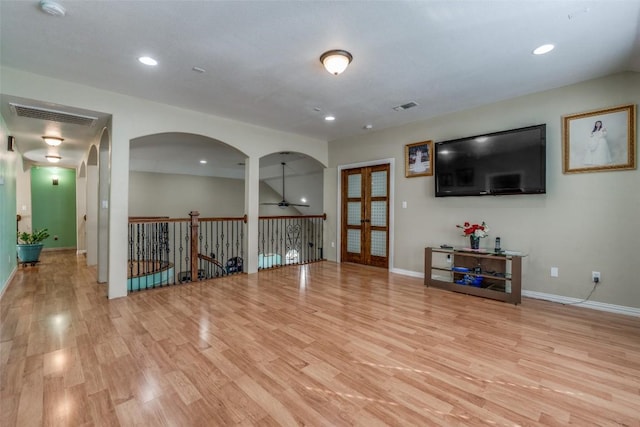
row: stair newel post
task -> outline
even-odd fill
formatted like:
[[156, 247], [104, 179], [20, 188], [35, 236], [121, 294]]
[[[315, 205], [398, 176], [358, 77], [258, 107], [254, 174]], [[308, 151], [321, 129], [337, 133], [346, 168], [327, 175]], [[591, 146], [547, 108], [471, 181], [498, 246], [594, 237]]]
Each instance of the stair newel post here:
[[191, 258], [190, 256], [191, 264], [191, 269], [190, 267], [191, 275], [191, 281], [194, 282], [199, 279], [198, 272], [198, 236], [199, 222], [198, 218], [200, 214], [198, 211], [191, 211], [189, 214], [191, 218], [191, 225], [190, 223], [191, 231]]

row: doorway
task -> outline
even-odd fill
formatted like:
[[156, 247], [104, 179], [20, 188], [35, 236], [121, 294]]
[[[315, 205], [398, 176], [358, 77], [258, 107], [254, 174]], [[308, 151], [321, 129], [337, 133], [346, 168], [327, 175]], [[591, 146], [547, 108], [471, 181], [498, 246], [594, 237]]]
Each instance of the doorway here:
[[341, 170], [341, 261], [350, 262], [386, 268], [389, 266], [389, 250], [390, 164], [374, 165]]

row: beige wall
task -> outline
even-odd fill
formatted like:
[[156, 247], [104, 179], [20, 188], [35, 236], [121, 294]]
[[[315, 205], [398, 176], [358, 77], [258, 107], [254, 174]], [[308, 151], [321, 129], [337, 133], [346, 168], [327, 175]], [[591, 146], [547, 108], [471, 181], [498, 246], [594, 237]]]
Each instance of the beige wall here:
[[[591, 300], [630, 307], [640, 307], [640, 288], [633, 263], [640, 251], [640, 241], [637, 231], [640, 227], [640, 174], [639, 170], [563, 175], [562, 170], [561, 119], [563, 115], [626, 104], [637, 104], [640, 100], [640, 73], [626, 73], [488, 105], [478, 108], [351, 138], [329, 142], [329, 168], [325, 173], [325, 207], [330, 219], [337, 215], [337, 166], [385, 158], [395, 158], [395, 203], [394, 240], [395, 261], [392, 268], [423, 273], [423, 247], [445, 243], [460, 245], [467, 243], [454, 226], [465, 221], [486, 221], [491, 228], [489, 239], [501, 236], [503, 248], [525, 252], [523, 288], [531, 291], [576, 298], [586, 298], [592, 288], [591, 271], [601, 271], [602, 279]], [[404, 178], [403, 152], [405, 144], [427, 140], [439, 141], [531, 125], [547, 123], [547, 195], [434, 198], [434, 177]], [[550, 278], [551, 266], [559, 268], [559, 278]], [[326, 224], [335, 230], [326, 232], [328, 237], [334, 238], [336, 225]], [[335, 251], [328, 250], [327, 255], [335, 259]], [[407, 201], [407, 209], [400, 208], [403, 201]]]
[[[244, 215], [244, 209], [245, 185], [244, 180], [186, 175], [131, 171], [129, 177], [129, 216], [168, 216], [172, 218], [188, 218], [189, 212], [194, 210], [199, 212], [201, 217], [240, 217]], [[299, 215], [298, 211], [292, 208], [284, 209], [271, 206], [260, 206], [260, 215]], [[282, 199], [274, 190], [264, 183], [260, 183], [260, 201], [277, 202]]]

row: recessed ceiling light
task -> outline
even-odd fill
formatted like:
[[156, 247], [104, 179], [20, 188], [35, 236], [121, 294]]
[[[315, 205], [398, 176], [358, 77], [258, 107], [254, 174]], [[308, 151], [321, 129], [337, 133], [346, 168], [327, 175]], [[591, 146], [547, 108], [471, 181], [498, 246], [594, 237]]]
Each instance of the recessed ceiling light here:
[[202, 164], [207, 164], [207, 160], [203, 159], [202, 158], [199, 162]]
[[150, 57], [146, 56], [143, 56], [138, 58], [139, 62], [140, 62], [143, 64], [151, 66], [155, 66], [159, 63], [156, 60]]
[[329, 116], [325, 116], [325, 121], [334, 121], [335, 119], [335, 117], [330, 115]]
[[367, 124], [362, 128], [366, 130], [370, 130], [374, 127], [370, 124]]
[[303, 203], [306, 203], [307, 201], [307, 199], [303, 197], [304, 198], [302, 198], [299, 200]]
[[195, 66], [191, 69], [195, 72], [200, 73], [205, 73], [206, 71], [205, 69], [200, 67]]
[[546, 44], [540, 46], [534, 50], [533, 49], [533, 54], [538, 55], [542, 55], [547, 53], [553, 50], [555, 46], [552, 44]]
[[56, 155], [45, 155], [45, 157], [49, 162], [54, 163], [58, 163], [61, 159], [61, 157]]

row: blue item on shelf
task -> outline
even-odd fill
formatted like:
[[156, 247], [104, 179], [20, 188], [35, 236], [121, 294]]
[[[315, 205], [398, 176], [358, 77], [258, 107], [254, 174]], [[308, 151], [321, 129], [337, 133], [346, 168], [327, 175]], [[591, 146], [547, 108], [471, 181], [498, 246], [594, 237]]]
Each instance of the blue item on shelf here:
[[475, 287], [480, 287], [483, 281], [483, 277], [476, 277], [471, 281], [471, 285]]
[[452, 267], [452, 271], [461, 272], [468, 272], [469, 270], [469, 268], [461, 267]]

